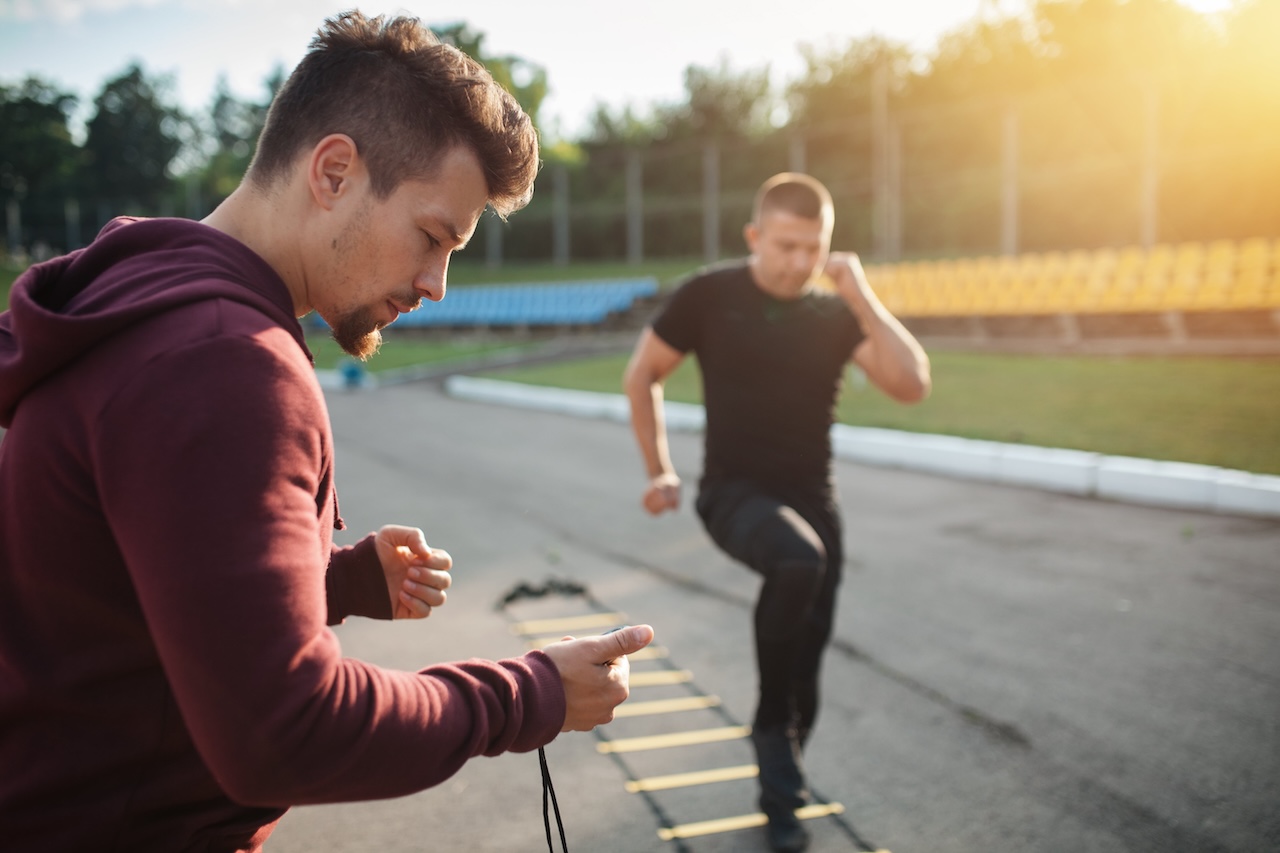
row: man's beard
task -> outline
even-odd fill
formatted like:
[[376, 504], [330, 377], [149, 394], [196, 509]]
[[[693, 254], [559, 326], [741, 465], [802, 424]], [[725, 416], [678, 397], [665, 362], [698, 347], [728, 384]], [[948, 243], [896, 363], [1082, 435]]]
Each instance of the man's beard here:
[[361, 361], [365, 361], [376, 353], [381, 346], [382, 338], [378, 322], [371, 317], [372, 311], [366, 307], [347, 314], [343, 315], [330, 324], [332, 337], [342, 350]]

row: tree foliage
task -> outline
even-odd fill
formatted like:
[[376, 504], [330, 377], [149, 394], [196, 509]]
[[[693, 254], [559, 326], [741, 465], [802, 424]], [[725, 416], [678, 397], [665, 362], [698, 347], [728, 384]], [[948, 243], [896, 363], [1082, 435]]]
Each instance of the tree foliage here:
[[[627, 189], [641, 175], [646, 253], [661, 255], [700, 251], [708, 163], [717, 163], [725, 248], [732, 252], [750, 193], [764, 176], [800, 163], [830, 186], [837, 200], [840, 243], [865, 250], [887, 174], [899, 191], [902, 249], [916, 255], [990, 252], [998, 247], [1006, 165], [1015, 163], [1020, 249], [1084, 248], [1137, 242], [1142, 197], [1155, 165], [1161, 241], [1280, 235], [1280, 53], [1273, 42], [1280, 29], [1280, 2], [1239, 0], [1224, 14], [1207, 18], [1172, 0], [1031, 0], [1015, 15], [986, 3], [972, 20], [947, 33], [927, 56], [882, 38], [855, 39], [823, 50], [802, 45], [803, 72], [776, 91], [768, 68], [732, 69], [727, 62], [686, 68], [682, 98], [669, 104], [599, 104], [583, 138], [544, 148], [544, 159], [570, 175], [574, 256], [618, 257], [625, 250]], [[209, 208], [234, 188], [248, 163], [268, 105], [284, 74], [277, 71], [262, 101], [237, 99], [221, 81], [205, 115], [191, 121], [173, 106], [167, 79], [149, 77], [136, 64], [103, 85], [83, 145], [76, 145], [68, 123], [76, 98], [39, 79], [0, 88], [0, 197], [24, 197], [24, 205], [60, 209], [62, 198], [148, 206], [186, 194], [190, 213]], [[537, 122], [550, 84], [544, 67], [521, 57], [489, 55], [483, 34], [459, 22], [436, 29], [441, 39], [474, 56]], [[505, 231], [504, 248], [513, 257], [543, 257], [548, 253], [555, 196], [547, 183]]]
[[76, 97], [35, 76], [29, 76], [21, 84], [12, 87], [0, 85], [0, 197], [21, 199], [46, 193], [64, 193], [77, 168], [80, 154], [72, 139], [68, 120], [77, 102]]
[[212, 149], [197, 179], [200, 198], [213, 207], [233, 191], [245, 173], [255, 152], [257, 139], [264, 125], [271, 102], [285, 80], [284, 70], [278, 65], [264, 83], [265, 95], [263, 101], [241, 100], [230, 91], [225, 76], [218, 79], [209, 113], [207, 135], [212, 143]]
[[84, 149], [85, 186], [100, 199], [155, 206], [169, 189], [172, 177], [169, 168], [193, 130], [190, 120], [172, 101], [171, 82], [167, 77], [148, 78], [139, 64], [132, 64], [119, 76], [108, 81], [94, 102], [95, 113], [89, 121]]

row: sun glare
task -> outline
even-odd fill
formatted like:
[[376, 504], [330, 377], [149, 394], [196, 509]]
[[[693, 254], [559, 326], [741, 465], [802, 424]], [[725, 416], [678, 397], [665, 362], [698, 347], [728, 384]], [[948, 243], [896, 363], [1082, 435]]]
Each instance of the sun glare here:
[[1220, 12], [1230, 8], [1233, 4], [1232, 0], [1177, 0], [1181, 5], [1203, 14], [1208, 14]]

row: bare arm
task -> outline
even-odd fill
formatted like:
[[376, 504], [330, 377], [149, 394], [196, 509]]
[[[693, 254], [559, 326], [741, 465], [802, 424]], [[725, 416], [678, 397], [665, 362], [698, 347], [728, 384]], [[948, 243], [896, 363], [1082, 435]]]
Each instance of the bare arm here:
[[624, 374], [623, 387], [629, 401], [632, 426], [649, 481], [643, 500], [644, 507], [654, 515], [678, 508], [680, 482], [670, 458], [663, 408], [665, 381], [685, 357], [646, 327], [640, 337]]
[[863, 327], [867, 337], [854, 349], [852, 360], [860, 366], [874, 385], [895, 400], [905, 403], [915, 403], [924, 400], [931, 391], [931, 374], [928, 356], [917, 340], [883, 305], [870, 287], [858, 256], [852, 253], [831, 253], [825, 272], [836, 282], [838, 291]]

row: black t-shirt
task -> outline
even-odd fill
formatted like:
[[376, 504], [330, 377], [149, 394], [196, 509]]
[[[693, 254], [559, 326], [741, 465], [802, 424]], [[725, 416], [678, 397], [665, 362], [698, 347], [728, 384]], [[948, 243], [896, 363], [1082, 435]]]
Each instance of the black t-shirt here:
[[706, 418], [704, 480], [744, 477], [769, 485], [825, 490], [830, 486], [830, 432], [846, 363], [866, 335], [839, 295], [815, 291], [793, 301], [775, 299], [756, 286], [745, 261], [707, 269], [677, 288], [651, 324], [655, 333], [673, 348], [696, 356], [702, 376]]

